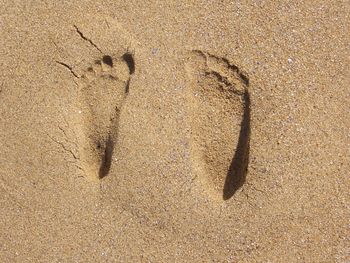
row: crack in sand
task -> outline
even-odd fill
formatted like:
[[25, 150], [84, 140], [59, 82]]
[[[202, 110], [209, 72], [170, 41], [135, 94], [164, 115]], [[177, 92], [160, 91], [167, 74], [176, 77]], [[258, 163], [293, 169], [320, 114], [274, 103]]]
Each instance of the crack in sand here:
[[76, 25], [73, 25], [76, 30], [76, 31], [80, 36], [82, 39], [88, 42], [101, 53], [103, 53], [99, 47], [90, 39], [85, 36]]
[[59, 61], [55, 61], [56, 63], [61, 65], [68, 69], [75, 78], [79, 78], [78, 74], [74, 72], [73, 68], [67, 64], [63, 62]]

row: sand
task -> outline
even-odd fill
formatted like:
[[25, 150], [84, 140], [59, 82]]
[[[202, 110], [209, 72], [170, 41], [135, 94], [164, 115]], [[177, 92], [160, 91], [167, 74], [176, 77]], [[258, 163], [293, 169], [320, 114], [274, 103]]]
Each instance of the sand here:
[[349, 220], [350, 120], [349, 23], [350, 3], [346, 1], [269, 1], [103, 1], [95, 0], [76, 3], [65, 1], [1, 1], [0, 15], [0, 180], [0, 262], [350, 262]]

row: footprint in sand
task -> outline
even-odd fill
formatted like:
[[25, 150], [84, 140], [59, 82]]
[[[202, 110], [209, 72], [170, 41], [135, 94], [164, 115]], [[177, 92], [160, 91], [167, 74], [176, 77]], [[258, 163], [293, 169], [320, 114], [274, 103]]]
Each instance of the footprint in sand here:
[[186, 70], [191, 81], [191, 93], [189, 98], [191, 115], [191, 157], [193, 161], [193, 168], [196, 173], [207, 189], [212, 192], [217, 196], [223, 196], [224, 200], [229, 199], [244, 182], [248, 163], [249, 153], [250, 121], [250, 114], [249, 81], [248, 77], [235, 66], [226, 59], [215, 56], [208, 53], [196, 50], [191, 52], [186, 63]]
[[85, 72], [80, 79], [80, 90], [79, 92], [82, 123], [80, 138], [79, 149], [81, 163], [81, 167], [89, 178], [94, 179], [102, 178], [108, 174], [115, 145], [117, 142], [120, 114], [122, 108], [129, 89], [130, 78], [134, 71], [134, 62], [132, 54], [127, 53], [120, 57], [105, 55], [100, 59], [96, 60]]

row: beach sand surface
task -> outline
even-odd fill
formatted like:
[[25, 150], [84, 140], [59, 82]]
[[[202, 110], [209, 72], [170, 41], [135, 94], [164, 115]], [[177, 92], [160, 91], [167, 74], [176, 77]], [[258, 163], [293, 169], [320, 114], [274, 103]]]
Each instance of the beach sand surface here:
[[350, 2], [340, 1], [149, 1], [86, 1], [74, 2], [65, 1], [0, 1], [0, 18], [0, 262], [334, 262], [350, 262], [349, 222], [350, 120], [349, 22]]

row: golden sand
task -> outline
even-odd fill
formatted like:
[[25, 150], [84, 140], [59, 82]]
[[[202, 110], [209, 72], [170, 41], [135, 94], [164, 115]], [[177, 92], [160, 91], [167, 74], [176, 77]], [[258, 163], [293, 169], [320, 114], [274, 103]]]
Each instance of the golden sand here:
[[349, 25], [350, 1], [269, 1], [95, 1], [2, 1], [0, 7], [1, 56], [0, 103], [0, 262], [350, 262], [349, 222], [350, 118]]

